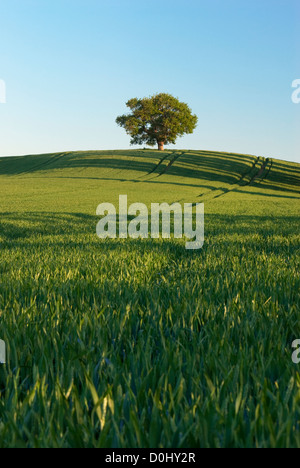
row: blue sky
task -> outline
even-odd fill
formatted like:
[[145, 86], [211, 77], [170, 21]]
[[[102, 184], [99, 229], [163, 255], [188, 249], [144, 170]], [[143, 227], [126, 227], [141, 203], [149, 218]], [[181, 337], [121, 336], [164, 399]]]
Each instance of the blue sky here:
[[0, 104], [0, 156], [81, 150], [130, 148], [130, 137], [114, 122], [117, 116], [127, 112], [126, 101], [133, 97], [144, 97], [160, 92], [167, 92], [187, 103], [198, 116], [198, 125], [194, 133], [177, 140], [175, 148], [218, 150], [267, 156], [300, 162], [299, 142], [300, 105], [292, 102], [292, 82], [300, 77], [300, 0], [58, 0], [0, 0], [0, 79], [6, 82], [6, 104]]

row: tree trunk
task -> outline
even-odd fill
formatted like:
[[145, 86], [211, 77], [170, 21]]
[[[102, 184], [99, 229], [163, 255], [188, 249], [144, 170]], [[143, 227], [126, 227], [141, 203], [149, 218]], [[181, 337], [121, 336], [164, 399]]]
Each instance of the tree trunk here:
[[164, 151], [164, 141], [158, 141], [158, 150], [160, 151]]

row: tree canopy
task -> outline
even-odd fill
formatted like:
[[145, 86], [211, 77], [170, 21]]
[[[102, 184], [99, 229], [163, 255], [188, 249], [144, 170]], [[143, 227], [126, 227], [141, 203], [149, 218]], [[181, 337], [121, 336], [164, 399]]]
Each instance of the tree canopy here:
[[131, 113], [117, 117], [116, 123], [125, 129], [127, 133], [131, 136], [130, 144], [146, 144], [152, 146], [157, 144], [159, 150], [163, 150], [165, 144], [175, 143], [177, 137], [188, 133], [192, 133], [196, 126], [198, 120], [197, 116], [192, 114], [191, 110], [186, 103], [181, 102], [170, 94], [160, 93], [148, 98], [139, 99], [137, 98], [130, 99], [126, 104], [130, 109]]

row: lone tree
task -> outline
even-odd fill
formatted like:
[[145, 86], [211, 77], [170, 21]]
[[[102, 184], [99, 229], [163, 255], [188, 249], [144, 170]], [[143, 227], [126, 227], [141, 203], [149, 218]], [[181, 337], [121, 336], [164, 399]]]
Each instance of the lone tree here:
[[187, 104], [181, 102], [170, 94], [160, 93], [148, 98], [139, 99], [137, 98], [130, 99], [126, 104], [132, 112], [126, 115], [118, 116], [116, 120], [117, 124], [124, 128], [131, 137], [130, 144], [141, 144], [145, 143], [151, 146], [158, 145], [158, 150], [164, 151], [164, 144], [174, 144], [177, 137], [187, 133], [192, 133], [196, 126], [198, 118], [191, 111]]

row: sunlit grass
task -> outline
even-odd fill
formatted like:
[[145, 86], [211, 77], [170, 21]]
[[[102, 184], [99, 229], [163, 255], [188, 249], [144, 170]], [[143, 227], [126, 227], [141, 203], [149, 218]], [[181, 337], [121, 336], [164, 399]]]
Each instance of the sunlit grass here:
[[[0, 160], [1, 205], [0, 232], [0, 338], [6, 341], [8, 362], [0, 367], [0, 447], [299, 447], [300, 381], [299, 367], [291, 361], [292, 341], [300, 337], [299, 312], [299, 166], [275, 161], [268, 179], [242, 187], [238, 185], [239, 178], [253, 167], [256, 157], [194, 153], [180, 156], [165, 174], [155, 151], [104, 153], [100, 156], [107, 162], [97, 164], [97, 154], [69, 154], [66, 159], [49, 156], [11, 161]], [[204, 186], [210, 190], [205, 207], [205, 244], [201, 251], [186, 251], [183, 240], [99, 240], [95, 233], [97, 219], [95, 212], [98, 204], [107, 201], [117, 204], [119, 194], [128, 194], [129, 202], [176, 201], [201, 201]], [[287, 176], [277, 176], [282, 163]]]

